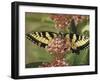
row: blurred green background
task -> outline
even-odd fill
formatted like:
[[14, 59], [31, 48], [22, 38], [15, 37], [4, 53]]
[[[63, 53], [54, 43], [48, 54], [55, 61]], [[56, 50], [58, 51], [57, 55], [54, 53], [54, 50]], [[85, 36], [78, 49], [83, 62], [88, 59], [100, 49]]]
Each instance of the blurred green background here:
[[[54, 22], [51, 20], [49, 16], [50, 16], [50, 14], [44, 13], [36, 13], [26, 12], [25, 15], [25, 33], [28, 33], [34, 31], [48, 31], [57, 32], [57, 31], [54, 26]], [[27, 39], [25, 39], [25, 63], [27, 68], [30, 68], [37, 67], [43, 62], [51, 62], [53, 58], [53, 56], [48, 53], [44, 48], [40, 48], [40, 47], [35, 45], [30, 41]], [[86, 48], [82, 50], [81, 49], [80, 54], [77, 54], [70, 52], [66, 54], [65, 55], [66, 62], [68, 62], [70, 66], [81, 65], [88, 65], [89, 63], [89, 48]], [[77, 30], [78, 34], [82, 35], [89, 36], [89, 21], [85, 20], [83, 22], [77, 25]], [[68, 29], [65, 31], [63, 31], [68, 33], [74, 30], [74, 28], [68, 27], [72, 29]]]

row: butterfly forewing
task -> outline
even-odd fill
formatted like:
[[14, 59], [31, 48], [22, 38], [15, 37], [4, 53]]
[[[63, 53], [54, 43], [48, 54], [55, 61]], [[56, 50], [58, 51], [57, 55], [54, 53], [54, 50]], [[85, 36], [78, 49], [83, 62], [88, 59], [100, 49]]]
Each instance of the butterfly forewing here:
[[81, 50], [82, 49], [89, 45], [89, 38], [85, 36], [75, 34], [69, 33], [71, 34], [66, 34], [65, 37], [70, 39], [71, 45], [72, 50], [74, 50], [77, 49], [75, 50], [80, 49]]
[[33, 32], [26, 34], [27, 39], [31, 40], [34, 44], [36, 44], [41, 47], [44, 47], [45, 48], [50, 42], [54, 37], [57, 37], [57, 33], [44, 31], [45, 32]]

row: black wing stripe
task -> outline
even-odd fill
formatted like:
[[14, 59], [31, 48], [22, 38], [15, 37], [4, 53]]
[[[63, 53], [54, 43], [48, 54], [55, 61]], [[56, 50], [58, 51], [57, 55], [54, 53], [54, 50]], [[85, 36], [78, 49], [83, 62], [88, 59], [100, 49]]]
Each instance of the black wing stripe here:
[[42, 32], [43, 37], [47, 39], [48, 40], [49, 40], [47, 36], [46, 37], [46, 32]]
[[73, 34], [70, 34], [70, 39], [73, 39]]
[[75, 42], [77, 42], [79, 39], [79, 35], [76, 34], [76, 38]]
[[89, 41], [87, 42], [83, 45], [79, 47], [76, 48], [80, 50], [81, 50], [88, 46], [89, 46]]
[[82, 36], [80, 36], [80, 40], [82, 40]]
[[54, 37], [53, 33], [49, 32], [48, 32], [53, 39]]
[[72, 43], [73, 35], [73, 34], [71, 34], [69, 35], [71, 40], [70, 40]]
[[41, 37], [40, 31], [39, 33], [38, 31], [38, 35]]
[[31, 33], [34, 34], [36, 35], [36, 32]]

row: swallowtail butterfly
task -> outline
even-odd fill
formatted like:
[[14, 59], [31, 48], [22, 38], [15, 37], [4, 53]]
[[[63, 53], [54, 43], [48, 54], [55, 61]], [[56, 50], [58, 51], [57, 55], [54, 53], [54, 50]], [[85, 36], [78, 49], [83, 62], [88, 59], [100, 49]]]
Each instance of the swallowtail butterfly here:
[[82, 49], [83, 49], [89, 45], [89, 38], [85, 36], [75, 34], [71, 33], [67, 34], [69, 33], [64, 33], [64, 34], [60, 32], [60, 33], [51, 32], [45, 31], [41, 31], [43, 32], [34, 32], [28, 33], [26, 34], [26, 38], [32, 41], [32, 42], [40, 47], [41, 47], [45, 48], [50, 42], [52, 39], [59, 36], [63, 38], [63, 37], [66, 38], [70, 38], [71, 44], [72, 42], [71, 46], [71, 50], [74, 52], [76, 52]]

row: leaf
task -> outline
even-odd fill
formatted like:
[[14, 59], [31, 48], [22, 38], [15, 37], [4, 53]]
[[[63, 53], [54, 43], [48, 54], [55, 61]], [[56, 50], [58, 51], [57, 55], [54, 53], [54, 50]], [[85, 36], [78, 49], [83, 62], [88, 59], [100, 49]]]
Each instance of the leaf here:
[[89, 37], [89, 31], [87, 30], [83, 32], [83, 36], [84, 35], [88, 37]]
[[53, 58], [54, 57], [50, 54], [48, 54], [50, 53], [45, 50], [47, 49], [41, 48], [38, 46], [34, 44], [30, 41], [26, 39], [25, 43], [26, 41], [25, 55], [25, 63], [27, 64], [37, 62], [51, 62]]
[[67, 54], [65, 58], [66, 58], [66, 60], [69, 64], [70, 66], [83, 65], [88, 65], [89, 63], [89, 50], [90, 49], [86, 48], [82, 50], [81, 49], [80, 54], [72, 53]]
[[77, 31], [79, 34], [83, 34], [84, 31], [89, 31], [89, 21], [85, 19], [86, 20], [82, 20], [84, 21], [80, 23], [77, 25]]
[[36, 62], [27, 64], [26, 65], [25, 67], [28, 68], [33, 68], [38, 67], [43, 63], [41, 62]]
[[74, 20], [72, 20], [71, 23], [70, 29], [70, 33], [74, 33], [77, 34], [77, 28], [76, 28]]
[[34, 54], [34, 58], [37, 58], [36, 61], [41, 62], [51, 62], [53, 58], [52, 59], [52, 55], [49, 55], [51, 54], [44, 49], [45, 48], [41, 48], [37, 46], [33, 48], [33, 52], [32, 53]]

